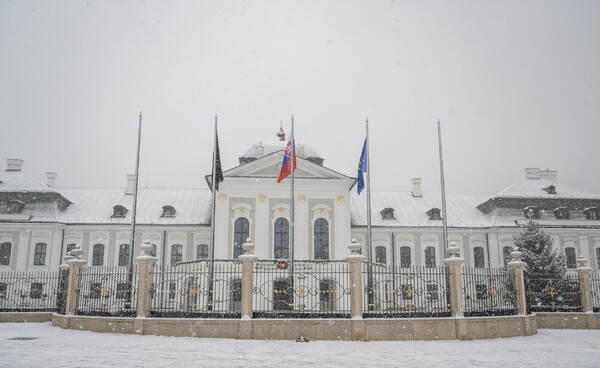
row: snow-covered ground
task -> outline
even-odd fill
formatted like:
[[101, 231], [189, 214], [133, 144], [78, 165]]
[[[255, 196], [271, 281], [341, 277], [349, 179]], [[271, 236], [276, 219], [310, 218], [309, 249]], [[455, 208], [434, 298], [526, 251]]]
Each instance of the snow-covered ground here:
[[82, 331], [64, 330], [52, 326], [48, 323], [38, 324], [0, 323], [0, 367], [105, 367], [109, 366], [130, 367], [365, 367], [442, 367], [446, 368], [483, 367], [562, 367], [600, 367], [600, 330], [539, 330], [537, 336], [474, 341], [396, 342], [365, 342], [313, 341], [309, 342], [237, 340], [163, 337], [115, 334], [101, 334]]

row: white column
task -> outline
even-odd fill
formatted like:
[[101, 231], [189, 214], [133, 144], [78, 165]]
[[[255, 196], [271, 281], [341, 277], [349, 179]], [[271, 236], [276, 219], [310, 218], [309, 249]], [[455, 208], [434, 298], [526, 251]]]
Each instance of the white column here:
[[[345, 252], [346, 245], [350, 243], [351, 237], [350, 239], [351, 220], [349, 198], [347, 195], [340, 195], [335, 198], [334, 205], [335, 241], [335, 251], [333, 259], [342, 259], [342, 256]], [[390, 257], [392, 253], [390, 251], [387, 256]]]
[[256, 198], [256, 206], [254, 219], [255, 223], [254, 227], [255, 233], [250, 235], [254, 238], [255, 242], [258, 246], [256, 250], [257, 257], [264, 259], [269, 259], [273, 258], [271, 246], [272, 240], [270, 239], [272, 235], [270, 231], [271, 217], [271, 212], [269, 206], [269, 197], [265, 194], [259, 194]]
[[309, 251], [311, 248], [313, 238], [308, 236], [312, 233], [311, 227], [312, 225], [309, 220], [308, 197], [304, 193], [296, 192], [295, 215], [295, 246], [294, 255], [296, 260], [304, 260], [313, 258]]
[[229, 236], [232, 231], [230, 227], [231, 223], [229, 216], [229, 196], [225, 193], [217, 192], [217, 196], [215, 212], [215, 259], [224, 259], [231, 258], [233, 253], [233, 246], [229, 241]]

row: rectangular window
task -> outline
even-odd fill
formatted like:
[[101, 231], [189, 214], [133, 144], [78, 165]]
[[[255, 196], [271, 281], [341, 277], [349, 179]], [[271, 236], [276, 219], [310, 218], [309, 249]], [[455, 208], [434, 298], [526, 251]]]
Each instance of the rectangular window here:
[[101, 283], [91, 283], [90, 286], [90, 291], [89, 298], [92, 299], [99, 299], [101, 295], [102, 285]]
[[11, 252], [11, 248], [12, 244], [8, 242], [7, 242], [0, 244], [0, 265], [10, 265]]
[[407, 246], [404, 246], [400, 247], [400, 265], [405, 268], [407, 267], [411, 267], [411, 248]]
[[41, 299], [43, 292], [43, 284], [41, 283], [32, 282], [30, 286], [30, 294], [29, 294], [31, 299]]
[[565, 248], [565, 252], [567, 268], [577, 268], [576, 259], [576, 253], [575, 248], [570, 247], [566, 247], [568, 248]]
[[119, 300], [128, 300], [130, 297], [130, 289], [131, 289], [128, 282], [119, 282], [121, 283], [117, 283], [116, 298]]
[[46, 251], [47, 246], [46, 243], [37, 243], [35, 246], [34, 261], [34, 265], [45, 265]]
[[438, 300], [439, 298], [438, 285], [436, 284], [428, 284], [426, 289], [427, 291], [427, 300], [431, 301]]
[[5, 299], [7, 296], [7, 283], [2, 282], [1, 284], [0, 282], [0, 299]]
[[476, 299], [479, 300], [485, 300], [487, 297], [488, 292], [487, 291], [487, 285], [485, 284], [476, 284]]
[[101, 266], [103, 265], [104, 255], [104, 245], [102, 244], [95, 244], [93, 248], [92, 261], [92, 266]]

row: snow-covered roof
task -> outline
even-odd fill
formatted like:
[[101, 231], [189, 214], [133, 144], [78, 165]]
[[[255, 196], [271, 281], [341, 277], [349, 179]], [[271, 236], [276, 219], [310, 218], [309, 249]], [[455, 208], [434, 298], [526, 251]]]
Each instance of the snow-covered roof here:
[[[584, 198], [589, 199], [600, 199], [600, 194], [590, 192], [559, 183], [544, 179], [524, 179], [517, 182], [503, 190], [494, 197], [499, 198], [575, 198], [580, 199]], [[555, 187], [556, 194], [550, 194], [542, 188], [547, 188], [552, 185]]]
[[[411, 192], [371, 192], [371, 222], [373, 226], [410, 227], [442, 227], [442, 220], [430, 220], [426, 212], [433, 208], [441, 208], [441, 195], [437, 193], [423, 193], [423, 197], [414, 197]], [[490, 197], [483, 195], [466, 195], [446, 194], [447, 212], [447, 223], [449, 227], [473, 227], [506, 226], [514, 226], [514, 218], [508, 219], [498, 218], [482, 212], [477, 209], [477, 205]], [[352, 226], [367, 226], [366, 193], [359, 195], [353, 191], [351, 195], [351, 216]], [[386, 208], [394, 208], [394, 219], [383, 219], [380, 211]]]
[[[211, 192], [206, 189], [195, 188], [191, 189], [181, 188], [139, 188], [138, 195], [136, 220], [137, 224], [156, 224], [163, 225], [192, 224], [209, 225], [211, 213]], [[64, 211], [59, 211], [56, 216], [57, 221], [66, 223], [123, 224], [131, 223], [133, 195], [125, 195], [125, 188], [79, 188], [75, 189], [56, 189], [73, 203]], [[114, 205], [122, 205], [128, 210], [124, 218], [112, 218]], [[168, 205], [174, 207], [176, 211], [175, 217], [161, 217], [163, 211], [162, 207]]]
[[4, 171], [0, 171], [0, 192], [17, 192], [32, 191], [52, 192], [55, 190], [47, 186], [47, 184], [41, 182], [27, 174], [21, 171]]
[[[266, 143], [260, 142], [255, 144], [240, 157], [248, 158], [259, 158], [270, 154], [275, 152], [284, 150], [287, 143], [286, 141], [282, 141], [276, 140], [278, 141], [264, 142]], [[299, 142], [296, 142], [296, 155], [303, 158], [320, 158], [317, 152], [309, 146]]]

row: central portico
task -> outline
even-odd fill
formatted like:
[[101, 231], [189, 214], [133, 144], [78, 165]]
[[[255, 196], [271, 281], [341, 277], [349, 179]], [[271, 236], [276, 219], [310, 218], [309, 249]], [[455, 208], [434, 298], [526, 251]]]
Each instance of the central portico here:
[[[290, 220], [290, 177], [280, 183], [276, 182], [281, 166], [285, 144], [284, 140], [269, 144], [257, 143], [240, 158], [240, 165], [224, 172], [224, 181], [220, 183], [216, 198], [215, 215], [215, 257], [225, 259], [237, 258], [242, 252], [241, 245], [249, 236], [256, 245], [255, 254], [262, 259], [288, 258]], [[297, 144], [297, 168], [295, 172], [295, 246], [294, 255], [296, 259], [343, 259], [347, 254], [347, 246], [350, 241], [351, 227], [350, 191], [356, 180], [323, 166], [323, 159], [318, 156], [313, 149], [305, 145]]]

